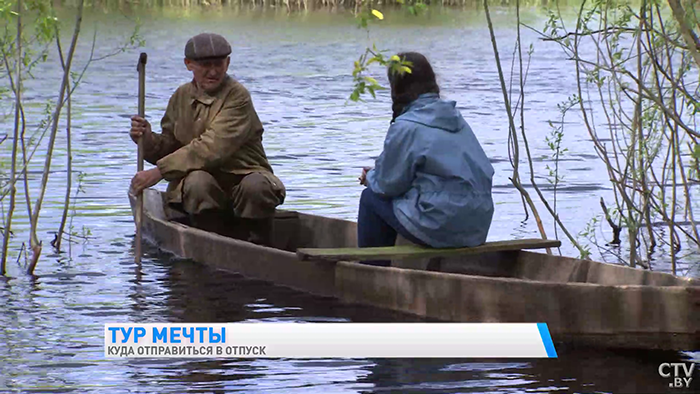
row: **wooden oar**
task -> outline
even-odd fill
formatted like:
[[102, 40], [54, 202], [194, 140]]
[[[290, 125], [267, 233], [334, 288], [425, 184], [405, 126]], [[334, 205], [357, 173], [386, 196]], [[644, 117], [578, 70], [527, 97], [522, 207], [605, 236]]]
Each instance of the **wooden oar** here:
[[[145, 118], [145, 68], [147, 61], [147, 54], [141, 52], [137, 66], [139, 77], [138, 106], [138, 115]], [[136, 264], [141, 262], [142, 248], [142, 225], [143, 203], [143, 190], [137, 194], [136, 228], [135, 260]], [[137, 172], [141, 172], [144, 168], [143, 160], [143, 135], [138, 140], [137, 167]]]

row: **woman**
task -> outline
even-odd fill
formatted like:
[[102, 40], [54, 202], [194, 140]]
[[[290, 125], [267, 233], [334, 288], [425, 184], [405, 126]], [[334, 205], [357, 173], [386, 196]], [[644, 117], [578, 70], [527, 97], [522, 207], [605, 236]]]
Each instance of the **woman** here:
[[[359, 182], [367, 187], [361, 195], [358, 222], [358, 246], [363, 247], [394, 246], [397, 233], [416, 244], [437, 248], [470, 247], [485, 243], [494, 210], [491, 192], [494, 171], [472, 130], [455, 107], [455, 102], [440, 99], [435, 75], [427, 59], [419, 53], [408, 52], [397, 55], [404, 62], [409, 62], [410, 72], [394, 72], [390, 66], [388, 76], [391, 88], [393, 117], [384, 144], [384, 148], [373, 169], [365, 168]], [[376, 265], [389, 265], [387, 261], [365, 262]]]

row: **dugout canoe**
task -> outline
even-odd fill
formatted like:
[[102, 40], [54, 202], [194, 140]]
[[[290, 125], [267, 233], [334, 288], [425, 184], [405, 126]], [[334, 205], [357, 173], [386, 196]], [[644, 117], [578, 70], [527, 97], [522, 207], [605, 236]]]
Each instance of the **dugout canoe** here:
[[[396, 260], [391, 267], [375, 267], [347, 261], [300, 260], [295, 252], [300, 248], [336, 248], [356, 246], [356, 223], [349, 221], [290, 211], [278, 211], [275, 219], [273, 247], [266, 247], [204, 231], [170, 220], [174, 213], [164, 204], [161, 192], [150, 189], [144, 191], [143, 239], [165, 251], [209, 266], [321, 296], [334, 297], [346, 302], [375, 306], [442, 321], [469, 322], [546, 322], [555, 342], [596, 347], [677, 350], [700, 350], [700, 280], [632, 268], [521, 250], [446, 257], [428, 270], [428, 262], [420, 260]], [[133, 213], [136, 199], [130, 195]]]

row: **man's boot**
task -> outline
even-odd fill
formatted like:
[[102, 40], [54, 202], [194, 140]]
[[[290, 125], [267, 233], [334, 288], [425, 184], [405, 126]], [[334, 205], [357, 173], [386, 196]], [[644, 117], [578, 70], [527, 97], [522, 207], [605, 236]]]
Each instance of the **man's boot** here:
[[189, 220], [193, 227], [209, 232], [220, 233], [222, 228], [220, 216], [222, 215], [217, 211], [212, 211], [208, 210], [198, 214], [189, 215]]
[[248, 231], [243, 226], [240, 219], [235, 218], [232, 212], [218, 211], [208, 211], [195, 215], [191, 215], [190, 219], [194, 227], [228, 237], [244, 240], [247, 240], [248, 236]]
[[270, 218], [256, 219], [243, 219], [244, 222], [249, 231], [248, 241], [260, 245], [272, 247], [274, 217], [268, 217]]

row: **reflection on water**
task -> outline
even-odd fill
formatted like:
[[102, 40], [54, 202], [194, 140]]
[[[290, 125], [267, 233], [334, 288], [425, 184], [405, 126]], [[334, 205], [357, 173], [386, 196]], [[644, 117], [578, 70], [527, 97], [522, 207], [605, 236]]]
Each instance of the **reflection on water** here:
[[[6, 302], [0, 322], [0, 343], [6, 344], [1, 353], [0, 386], [8, 389], [35, 388], [39, 392], [82, 392], [101, 389], [105, 392], [222, 393], [234, 392], [267, 393], [384, 393], [577, 392], [654, 393], [665, 392], [667, 382], [656, 373], [659, 363], [682, 361], [687, 357], [674, 352], [609, 351], [558, 347], [559, 359], [530, 360], [408, 359], [330, 359], [308, 360], [280, 359], [213, 359], [103, 360], [103, 324], [109, 322], [263, 322], [411, 322], [424, 320], [411, 316], [384, 310], [341, 303], [333, 299], [316, 297], [292, 290], [218, 271], [147, 248], [142, 266], [137, 270], [131, 260], [116, 260], [111, 272], [66, 273], [42, 276], [35, 282], [12, 280], [0, 287], [0, 293]], [[115, 281], [115, 275], [125, 280]]]
[[[12, 278], [0, 281], [0, 390], [28, 392], [162, 392], [331, 393], [598, 392], [665, 392], [669, 388], [657, 372], [659, 362], [672, 362], [698, 354], [635, 353], [558, 348], [559, 360], [221, 360], [105, 360], [103, 356], [103, 324], [116, 322], [351, 321], [417, 321], [415, 317], [319, 298], [178, 260], [150, 248], [140, 267], [134, 266], [131, 248], [134, 230], [125, 190], [135, 169], [135, 148], [127, 136], [128, 116], [136, 111], [136, 62], [138, 50], [95, 64], [74, 98], [74, 167], [85, 175], [76, 204], [75, 230], [90, 229], [90, 242], [78, 239], [53, 256], [48, 245], [61, 217], [57, 207], [63, 199], [65, 151], [56, 152], [40, 236], [46, 246], [34, 279], [25, 277], [13, 261], [9, 267]], [[142, 14], [149, 58], [147, 69], [147, 115], [156, 125], [174, 88], [188, 79], [180, 49], [188, 37], [209, 29], [231, 38], [234, 50], [231, 71], [250, 91], [265, 128], [264, 144], [276, 172], [288, 187], [287, 208], [354, 220], [361, 188], [355, 183], [359, 170], [379, 154], [391, 111], [386, 91], [366, 103], [345, 103], [351, 88], [351, 65], [368, 40], [347, 15], [249, 17], [220, 12], [171, 18], [155, 12]], [[435, 65], [444, 97], [455, 99], [495, 166], [496, 215], [489, 239], [536, 237], [537, 231], [532, 220], [523, 223], [522, 204], [507, 178], [511, 174], [506, 147], [507, 125], [482, 15], [475, 11], [441, 13], [439, 19], [413, 25], [403, 23], [379, 25], [372, 33], [374, 40], [393, 51], [413, 49], [426, 53]], [[538, 171], [546, 168], [549, 152], [543, 138], [548, 129], [546, 121], [557, 116], [556, 103], [563, 101], [575, 82], [559, 62], [565, 57], [551, 46], [537, 44], [528, 78], [532, 151]], [[567, 173], [558, 204], [576, 232], [598, 211], [598, 198], [611, 194], [581, 128], [571, 125], [564, 141], [572, 154], [560, 164]], [[121, 39], [131, 26], [122, 18], [91, 15], [85, 27], [87, 38], [98, 21], [101, 52]], [[35, 73], [41, 78], [26, 83], [29, 92], [40, 101], [53, 97], [56, 86], [42, 78], [56, 72], [46, 68]], [[21, 209], [15, 226], [17, 247], [25, 238], [27, 219]], [[37, 183], [40, 161], [31, 169], [30, 180]], [[87, 39], [82, 45], [77, 65], [86, 59]], [[659, 269], [665, 269], [665, 251], [659, 248]], [[66, 143], [61, 134], [56, 145], [62, 150]], [[505, 11], [497, 16], [502, 23], [509, 16]], [[503, 37], [509, 31], [502, 26], [497, 33]], [[564, 254], [576, 254], [565, 247]]]

